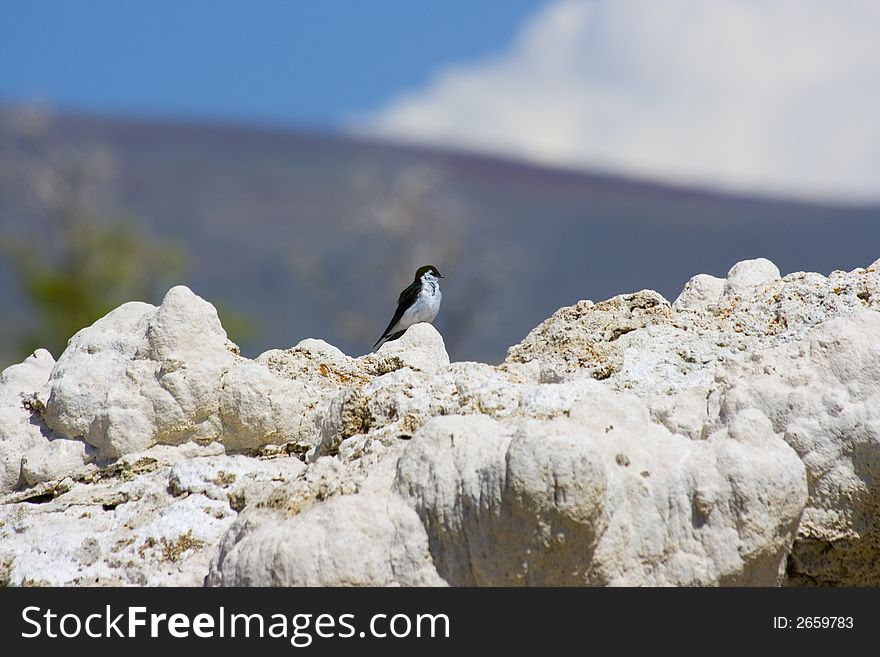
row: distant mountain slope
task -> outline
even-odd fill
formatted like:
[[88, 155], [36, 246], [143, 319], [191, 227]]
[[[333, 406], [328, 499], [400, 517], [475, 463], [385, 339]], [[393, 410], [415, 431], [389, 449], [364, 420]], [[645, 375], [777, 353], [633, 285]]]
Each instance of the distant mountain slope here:
[[[501, 160], [326, 136], [247, 128], [60, 115], [48, 126], [48, 138], [83, 151], [101, 147], [111, 152], [119, 168], [108, 192], [118, 206], [134, 213], [152, 233], [180, 241], [190, 256], [185, 282], [203, 297], [241, 309], [259, 320], [261, 333], [241, 345], [249, 356], [268, 348], [290, 346], [306, 337], [322, 337], [355, 355], [367, 351], [393, 312], [397, 292], [406, 285], [416, 264], [435, 264], [444, 274], [444, 304], [436, 324], [446, 338], [452, 359], [502, 360], [506, 349], [557, 308], [585, 298], [600, 300], [619, 293], [651, 287], [673, 300], [688, 277], [699, 271], [722, 276], [735, 261], [764, 255], [786, 272], [800, 270], [828, 272], [832, 267], [863, 267], [880, 256], [880, 207], [847, 207], [729, 196], [605, 176], [544, 169]], [[26, 146], [17, 136], [14, 114], [0, 112], [0, 225], [20, 225], [38, 215], [17, 165]], [[0, 270], [0, 305], [13, 308], [12, 280]]]

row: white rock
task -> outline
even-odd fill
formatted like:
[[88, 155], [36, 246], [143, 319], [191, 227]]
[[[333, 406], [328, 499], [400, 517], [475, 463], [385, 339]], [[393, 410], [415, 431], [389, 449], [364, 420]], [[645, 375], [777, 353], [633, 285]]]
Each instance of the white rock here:
[[[27, 396], [40, 388], [47, 380], [55, 363], [54, 358], [46, 349], [38, 349], [22, 363], [10, 366], [0, 373], [0, 398], [5, 404], [11, 402], [16, 406], [15, 400], [21, 401]], [[0, 431], [7, 429], [6, 425], [0, 425]]]
[[766, 420], [756, 446], [718, 434], [709, 441], [689, 441], [652, 422], [638, 401], [605, 392], [584, 399], [568, 420], [523, 423], [512, 438], [510, 428], [479, 416], [435, 418], [418, 433], [400, 461], [395, 490], [412, 504], [426, 526], [437, 571], [448, 583], [463, 585], [581, 585], [592, 584], [645, 585], [776, 584], [807, 496], [804, 469], [796, 454], [773, 434]]
[[623, 364], [623, 352], [617, 340], [630, 332], [667, 322], [670, 314], [670, 304], [659, 293], [649, 290], [644, 290], [634, 294], [621, 295], [597, 304], [587, 301], [580, 301], [576, 305], [561, 309], [530, 332], [522, 342], [509, 348], [505, 368], [518, 364], [537, 362], [541, 379], [556, 382], [586, 376], [601, 380], [607, 379], [619, 371]]
[[354, 360], [350, 357], [334, 346], [322, 340], [318, 339], [308, 338], [299, 342], [293, 350], [294, 352], [299, 353], [308, 354], [309, 360], [315, 360], [336, 365]]
[[569, 414], [576, 403], [582, 396], [601, 387], [600, 383], [591, 379], [582, 379], [567, 383], [547, 383], [540, 385], [526, 387], [522, 394], [520, 402], [520, 409], [526, 417], [547, 419]]
[[402, 503], [379, 495], [343, 495], [314, 506], [291, 518], [279, 519], [275, 513], [263, 511], [268, 517], [258, 521], [259, 511], [239, 520], [225, 538], [207, 581], [211, 585], [244, 586], [363, 586], [418, 585], [436, 586], [442, 584], [432, 565], [424, 532], [415, 513]]
[[342, 387], [369, 381], [370, 375], [366, 370], [362, 361], [346, 355], [335, 347], [321, 340], [305, 339], [289, 350], [271, 350], [260, 355], [255, 361], [264, 365], [274, 374], [282, 378], [301, 382], [317, 390], [316, 394], [335, 393]]
[[880, 415], [880, 271], [877, 264], [850, 272], [796, 272], [781, 278], [772, 262], [738, 262], [726, 280], [695, 276], [673, 305], [649, 290], [560, 309], [511, 349], [504, 364], [450, 363], [438, 332], [421, 324], [373, 354], [354, 359], [321, 340], [307, 339], [290, 349], [268, 351], [253, 361], [238, 357], [209, 305], [184, 288], [172, 289], [160, 308], [128, 303], [77, 335], [56, 365], [45, 352], [0, 374], [0, 583], [300, 585], [669, 585], [880, 584]]
[[318, 396], [317, 392], [302, 382], [283, 378], [271, 372], [267, 366], [258, 362], [245, 362], [232, 367], [223, 377], [219, 403], [220, 418], [223, 426], [222, 442], [230, 449], [254, 448], [273, 443], [301, 442], [313, 445], [317, 443], [318, 430], [311, 418]]
[[344, 389], [325, 403], [318, 415], [321, 441], [314, 458], [327, 454], [334, 454], [342, 441], [355, 435], [371, 432], [375, 437], [381, 435], [389, 440], [411, 436], [413, 432], [435, 415], [456, 412], [463, 400], [455, 395], [456, 390], [452, 379], [447, 376], [431, 376], [424, 372], [404, 367], [374, 378], [369, 384]]
[[213, 307], [181, 285], [170, 290], [158, 309], [143, 303], [126, 304], [74, 335], [50, 377], [45, 419], [51, 429], [69, 438], [81, 438], [98, 449], [101, 458], [115, 458], [123, 454], [140, 451], [158, 443], [175, 444], [192, 439], [206, 442], [220, 437], [219, 401], [221, 377], [232, 365], [236, 357], [227, 347], [228, 341]]
[[236, 511], [251, 498], [263, 499], [279, 487], [298, 480], [305, 466], [296, 458], [282, 457], [269, 460], [217, 454], [217, 446], [201, 447], [189, 444], [178, 446], [156, 446], [142, 453], [127, 455], [108, 468], [60, 488], [45, 490], [64, 491], [49, 501], [39, 504], [24, 502], [0, 504], [0, 563], [9, 567], [2, 584], [79, 585], [201, 586], [221, 538], [236, 518]]
[[304, 471], [305, 465], [297, 459], [283, 458], [264, 460], [238, 455], [225, 455], [181, 460], [171, 468], [168, 479], [168, 490], [175, 496], [199, 494], [212, 499], [232, 503], [238, 506], [245, 502], [240, 497], [259, 497], [277, 486], [272, 483], [295, 479]]
[[104, 438], [107, 428], [100, 427], [99, 412], [106, 414], [108, 398], [112, 395], [117, 398], [130, 387], [127, 381], [128, 365], [134, 361], [139, 346], [145, 339], [149, 318], [156, 311], [152, 305], [130, 301], [72, 337], [52, 373], [48, 386], [46, 418], [48, 425], [60, 434], [72, 438], [82, 437], [97, 446], [96, 442]]
[[[448, 409], [448, 413], [478, 413], [496, 417], [509, 417], [515, 415], [520, 409], [522, 396], [528, 393], [526, 389], [514, 383], [508, 374], [488, 365], [477, 363], [456, 363], [450, 369], [455, 388], [454, 392], [459, 410]], [[541, 401], [533, 391], [532, 398], [521, 405], [526, 409], [541, 412], [545, 409], [540, 409]]]
[[880, 313], [864, 310], [854, 316], [827, 320], [809, 331], [802, 340], [781, 345], [752, 358], [740, 358], [729, 362], [719, 373], [721, 423], [744, 408], [756, 408], [773, 421], [773, 427], [801, 457], [809, 474], [810, 500], [799, 528], [792, 563], [797, 583], [879, 585], [880, 577], [875, 565], [880, 561], [880, 494], [876, 473], [880, 472]]
[[707, 274], [698, 274], [689, 280], [673, 304], [673, 308], [680, 310], [704, 311], [716, 307], [725, 289], [725, 279], [718, 278]]
[[447, 367], [450, 363], [443, 339], [439, 332], [429, 323], [419, 323], [410, 327], [399, 339], [384, 343], [376, 353], [363, 357], [367, 361], [375, 362], [380, 370], [389, 371], [403, 366], [428, 373], [435, 373]]
[[62, 479], [77, 472], [88, 462], [93, 459], [94, 450], [82, 441], [78, 440], [59, 439], [42, 441], [27, 451], [21, 460], [21, 472], [24, 482], [31, 486], [39, 483]]
[[22, 363], [8, 367], [0, 373], [0, 495], [14, 489], [20, 481], [22, 457], [29, 452], [41, 448], [47, 441], [44, 431], [49, 435], [38, 416], [25, 406], [26, 401], [32, 399], [37, 392], [46, 382], [55, 362], [50, 353], [43, 349], [39, 349]]
[[[497, 576], [504, 567], [495, 557], [497, 551], [504, 550], [503, 541], [509, 535], [502, 522], [489, 525], [493, 519], [492, 511], [500, 515], [504, 476], [497, 466], [503, 460], [514, 431], [489, 418], [480, 416], [448, 416], [434, 419], [425, 426], [407, 447], [398, 464], [394, 489], [418, 514], [428, 534], [431, 555], [441, 577], [451, 584], [505, 582]], [[496, 525], [503, 535], [495, 536]], [[459, 540], [466, 534], [468, 541]]]
[[724, 296], [734, 295], [747, 296], [759, 285], [780, 279], [780, 273], [775, 264], [764, 258], [742, 261], [737, 263], [729, 270], [724, 288]]
[[709, 427], [707, 399], [711, 393], [709, 384], [686, 387], [671, 394], [659, 395], [649, 400], [651, 417], [673, 433], [684, 435], [694, 440], [704, 438]]

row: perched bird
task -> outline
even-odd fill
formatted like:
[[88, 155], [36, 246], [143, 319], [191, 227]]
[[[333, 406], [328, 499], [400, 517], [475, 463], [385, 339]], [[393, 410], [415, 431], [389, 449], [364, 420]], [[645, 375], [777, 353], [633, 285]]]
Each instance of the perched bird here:
[[438, 279], [443, 277], [434, 265], [428, 265], [419, 268], [415, 273], [413, 282], [399, 294], [397, 309], [384, 332], [374, 346], [374, 350], [384, 342], [397, 339], [412, 325], [421, 322], [432, 322], [438, 314], [442, 297]]

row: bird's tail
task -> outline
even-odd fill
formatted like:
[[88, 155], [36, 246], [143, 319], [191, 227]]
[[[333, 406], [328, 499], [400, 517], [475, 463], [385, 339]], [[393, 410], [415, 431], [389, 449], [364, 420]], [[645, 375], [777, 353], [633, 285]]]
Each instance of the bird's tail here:
[[389, 335], [384, 335], [381, 337], [379, 339], [373, 347], [373, 351], [385, 343], [391, 341], [396, 340], [402, 336], [406, 331], [405, 329]]

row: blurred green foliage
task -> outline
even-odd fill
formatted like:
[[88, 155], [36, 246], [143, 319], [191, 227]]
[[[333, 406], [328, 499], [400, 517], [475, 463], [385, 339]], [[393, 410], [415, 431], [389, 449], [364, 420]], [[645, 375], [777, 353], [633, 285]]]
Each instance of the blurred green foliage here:
[[[118, 209], [114, 181], [119, 165], [114, 154], [100, 143], [74, 143], [55, 134], [52, 114], [39, 107], [26, 107], [13, 116], [8, 144], [16, 149], [16, 167], [0, 172], [0, 200], [5, 187], [14, 187], [30, 192], [21, 212], [5, 214], [0, 203], [0, 263], [18, 282], [26, 308], [19, 318], [0, 315], [0, 329], [11, 336], [0, 343], [0, 361], [20, 361], [38, 347], [47, 348], [58, 359], [72, 336], [127, 301], [142, 301], [158, 305], [170, 286], [184, 281], [187, 253], [175, 243], [151, 235], [135, 217]], [[257, 332], [258, 325], [249, 316], [220, 304], [214, 304], [231, 340], [245, 340]]]
[[142, 231], [133, 217], [127, 216], [111, 221], [99, 221], [91, 218], [70, 215], [52, 222], [52, 238], [50, 242], [13, 237], [3, 240], [2, 252], [20, 281], [22, 291], [34, 314], [33, 326], [17, 340], [23, 355], [39, 347], [47, 348], [58, 358], [69, 338], [80, 329], [89, 325], [122, 303], [133, 300], [152, 301], [162, 294], [164, 288], [178, 277], [183, 269], [184, 255], [179, 248], [171, 244], [148, 238]]
[[239, 310], [222, 301], [218, 302], [212, 302], [217, 311], [220, 321], [230, 340], [238, 344], [245, 343], [256, 338], [260, 333], [260, 323], [255, 317]]
[[[142, 301], [158, 304], [170, 286], [179, 282], [185, 268], [186, 254], [178, 245], [149, 237], [132, 216], [123, 216], [112, 222], [101, 222], [93, 219], [69, 217], [55, 222], [54, 249], [47, 248], [45, 244], [4, 236], [0, 243], [0, 256], [10, 263], [21, 284], [25, 299], [34, 315], [32, 325], [17, 338], [17, 361], [41, 347], [48, 349], [57, 359], [72, 336], [123, 303], [130, 301]], [[216, 303], [222, 325], [232, 341], [246, 341], [258, 333], [258, 324], [254, 318], [223, 303]]]

